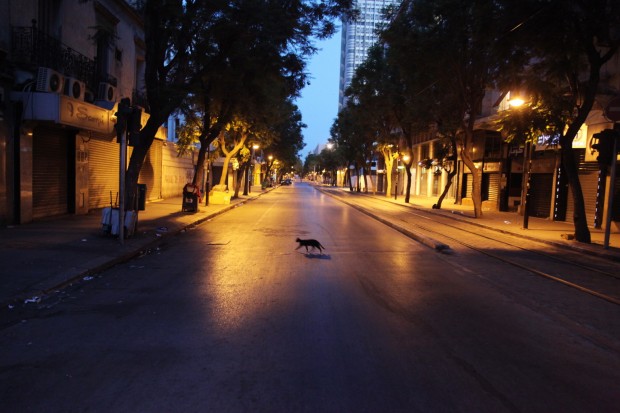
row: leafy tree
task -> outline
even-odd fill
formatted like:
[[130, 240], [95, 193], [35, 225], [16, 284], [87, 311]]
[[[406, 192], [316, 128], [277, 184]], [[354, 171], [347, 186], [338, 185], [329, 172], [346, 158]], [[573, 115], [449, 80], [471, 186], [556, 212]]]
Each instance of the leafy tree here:
[[150, 117], [140, 132], [139, 142], [132, 153], [126, 175], [126, 195], [131, 206], [137, 186], [138, 175], [158, 129], [175, 110], [182, 106], [189, 94], [203, 88], [204, 110], [206, 114], [203, 129], [209, 131], [200, 135], [202, 160], [205, 148], [214, 141], [232, 117], [231, 105], [223, 94], [213, 92], [217, 86], [230, 85], [230, 82], [218, 82], [222, 77], [227, 80], [226, 75], [236, 57], [241, 57], [240, 45], [254, 44], [252, 52], [265, 57], [265, 61], [276, 67], [289, 80], [291, 88], [299, 90], [305, 82], [305, 58], [316, 51], [310, 37], [325, 38], [334, 33], [334, 26], [330, 19], [349, 12], [351, 0], [332, 0], [317, 2], [295, 0], [282, 3], [274, 0], [236, 1], [211, 0], [207, 2], [200, 0], [146, 0], [141, 8], [144, 18], [146, 48], [145, 59], [145, 81]]
[[344, 161], [342, 157], [338, 146], [330, 139], [328, 142], [327, 147], [322, 149], [321, 153], [319, 155], [321, 170], [325, 170], [327, 173], [329, 178], [329, 182], [331, 186], [337, 186], [337, 170], [344, 166]]
[[271, 161], [266, 162], [266, 173], [269, 174], [276, 160], [280, 166], [279, 170], [282, 174], [283, 170], [290, 171], [291, 167], [296, 168], [299, 162], [299, 153], [305, 145], [303, 141], [303, 136], [302, 131], [306, 126], [302, 121], [302, 117], [298, 108], [291, 100], [287, 100], [281, 105], [278, 119], [270, 124], [268, 135], [271, 139], [262, 149], [263, 153], [272, 156]]
[[[441, 127], [445, 127], [449, 135], [455, 136], [461, 159], [472, 173], [474, 213], [476, 217], [482, 216], [482, 171], [473, 163], [473, 148], [475, 123], [481, 113], [483, 99], [488, 88], [493, 86], [498, 72], [506, 62], [497, 58], [495, 41], [505, 29], [507, 16], [502, 13], [501, 2], [490, 0], [469, 1], [465, 0], [420, 0], [413, 2], [406, 2], [395, 16], [391, 27], [392, 35], [385, 37], [390, 49], [397, 58], [393, 62], [398, 62], [400, 56], [401, 73], [405, 76], [409, 98], [425, 92], [433, 92], [427, 98], [431, 104], [425, 113], [429, 113], [428, 122], [436, 122]], [[458, 119], [458, 136], [454, 127], [454, 119]], [[407, 70], [412, 70], [412, 74], [407, 75]]]
[[321, 161], [320, 154], [308, 153], [305, 159], [302, 172], [304, 176], [310, 175], [312, 173], [316, 172], [317, 170], [321, 170]]
[[[366, 136], [371, 130], [367, 129], [364, 118], [360, 117], [361, 113], [359, 107], [349, 102], [345, 108], [340, 111], [330, 130], [331, 138], [337, 145], [340, 149], [342, 156], [344, 157], [347, 168], [345, 175], [345, 180], [349, 185], [351, 191], [353, 191], [352, 175], [350, 165], [354, 165], [354, 169], [358, 174], [360, 162], [364, 157], [363, 150]], [[356, 190], [360, 191], [360, 180], [358, 176]]]
[[[387, 65], [384, 48], [379, 44], [370, 48], [367, 59], [358, 67], [346, 93], [349, 100], [346, 110], [349, 124], [342, 122], [347, 118], [343, 115], [341, 122], [344, 127], [340, 132], [350, 134], [349, 145], [353, 144], [358, 146], [358, 157], [364, 164], [365, 170], [370, 170], [370, 162], [379, 145], [386, 161], [386, 165], [391, 162], [391, 155], [385, 158], [384, 150], [390, 146], [396, 147], [399, 141], [398, 122], [396, 117], [397, 93], [397, 77], [393, 69]], [[391, 168], [386, 170], [388, 185], [386, 196], [390, 196], [391, 184]]]
[[452, 185], [458, 170], [457, 165], [458, 156], [456, 151], [457, 141], [454, 133], [441, 138], [439, 148], [435, 155], [435, 159], [437, 159], [440, 168], [446, 171], [448, 175], [446, 184], [436, 203], [432, 205], [434, 209], [440, 209], [443, 201], [447, 195]]
[[512, 52], [509, 57], [514, 64], [514, 70], [503, 73], [502, 83], [505, 89], [519, 87], [526, 93], [528, 101], [525, 108], [505, 112], [502, 125], [509, 139], [517, 139], [521, 136], [534, 144], [541, 134], [559, 137], [563, 169], [566, 173], [573, 197], [574, 211], [575, 240], [589, 244], [591, 240], [585, 213], [585, 204], [572, 143], [590, 113], [601, 90], [601, 73], [604, 66], [617, 54], [620, 43], [620, 2], [613, 0], [569, 0], [561, 2], [550, 2], [539, 0], [527, 0], [513, 6], [512, 13], [520, 17], [520, 23], [504, 39], [512, 45]]
[[389, 143], [379, 143], [377, 147], [378, 152], [382, 154], [385, 166], [387, 186], [386, 184], [386, 196], [390, 196], [391, 192], [392, 184], [392, 173], [390, 172], [394, 170], [394, 162], [399, 156], [398, 148], [394, 145]]

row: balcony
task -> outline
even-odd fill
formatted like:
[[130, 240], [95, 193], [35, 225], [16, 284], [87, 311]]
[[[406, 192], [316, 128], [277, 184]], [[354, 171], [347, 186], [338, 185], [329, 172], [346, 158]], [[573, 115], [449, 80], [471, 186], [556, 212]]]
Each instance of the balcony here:
[[56, 39], [40, 31], [34, 25], [32, 27], [12, 27], [12, 35], [11, 60], [17, 65], [33, 71], [40, 67], [45, 67], [53, 69], [63, 74], [85, 82], [89, 90], [96, 91], [100, 82], [106, 82], [116, 87], [118, 81], [112, 76], [108, 75], [103, 78], [97, 75], [97, 62], [77, 52]]

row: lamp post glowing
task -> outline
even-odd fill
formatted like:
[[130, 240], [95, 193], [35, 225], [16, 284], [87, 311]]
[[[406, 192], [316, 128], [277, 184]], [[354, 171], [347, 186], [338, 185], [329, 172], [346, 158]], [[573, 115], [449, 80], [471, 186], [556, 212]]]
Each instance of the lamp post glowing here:
[[[522, 229], [528, 229], [529, 223], [529, 211], [531, 179], [532, 148], [531, 143], [526, 137], [526, 141], [524, 145], [523, 160], [523, 166], [521, 196], [521, 201], [523, 216], [523, 222]], [[508, 100], [508, 104], [512, 107], [519, 109], [525, 105], [526, 101], [518, 92]]]

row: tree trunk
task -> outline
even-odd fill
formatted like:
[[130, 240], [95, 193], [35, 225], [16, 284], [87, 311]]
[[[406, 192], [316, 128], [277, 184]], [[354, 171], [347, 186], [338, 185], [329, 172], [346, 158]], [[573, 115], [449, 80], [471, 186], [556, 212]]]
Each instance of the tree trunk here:
[[591, 243], [591, 235], [588, 228], [585, 210], [585, 204], [582, 190], [580, 182], [576, 162], [572, 148], [572, 141], [563, 136], [560, 139], [562, 159], [563, 164], [571, 190], [574, 204], [573, 220], [575, 232], [575, 239], [581, 243]]
[[[206, 136], [202, 134], [199, 138], [200, 144], [197, 161], [192, 182], [195, 186], [196, 185], [202, 182], [202, 176], [204, 169], [204, 164], [206, 160], [206, 154], [210, 146], [217, 138], [221, 130], [221, 126], [219, 123], [215, 125], [215, 127], [211, 128]], [[205, 188], [205, 192], [208, 192], [209, 188]]]
[[432, 206], [433, 209], [441, 209], [441, 206], [443, 201], [452, 185], [454, 177], [456, 176], [457, 170], [455, 167], [451, 172], [448, 173], [448, 179], [442, 193], [438, 199], [437, 203]]
[[223, 166], [222, 175], [220, 179], [220, 185], [225, 185], [227, 178], [229, 164], [232, 158], [240, 151], [244, 144], [247, 137], [247, 133], [243, 133], [238, 141], [236, 141], [234, 146], [229, 152], [226, 148], [224, 135], [220, 134], [220, 149], [225, 155], [225, 161]]
[[225, 158], [224, 163], [222, 167], [222, 174], [220, 178], [219, 186], [227, 186], [228, 178], [228, 173], [229, 163], [232, 157], [230, 153], [225, 156]]
[[203, 149], [203, 145], [199, 148], [197, 160], [194, 172], [194, 176], [192, 182], [193, 185], [198, 185], [202, 183], [202, 179], [204, 168], [204, 164], [206, 156], [206, 149]]
[[412, 181], [411, 180], [412, 175], [411, 170], [411, 163], [407, 164], [408, 163], [405, 163], [405, 167], [407, 178], [407, 182], [405, 196], [405, 203], [410, 203], [411, 185]]
[[388, 152], [384, 152], [383, 155], [384, 155], [385, 169], [386, 182], [385, 197], [391, 197], [392, 181], [392, 177], [393, 161], [392, 154]]
[[[353, 191], [352, 176], [351, 168], [349, 167], [347, 170], [348, 182], [349, 188], [351, 192]], [[348, 165], [352, 164], [349, 161]]]
[[482, 171], [476, 167], [468, 152], [466, 148], [462, 148], [461, 153], [461, 158], [466, 166], [470, 169], [471, 173], [472, 181], [472, 199], [474, 207], [474, 216], [478, 218], [482, 217], [482, 206], [481, 208], [482, 201], [481, 197], [482, 179]]
[[247, 184], [246, 186], [247, 181], [248, 180], [244, 179], [246, 175], [245, 174], [246, 164], [248, 163], [245, 163], [236, 171], [235, 176], [236, 176], [234, 192], [233, 198], [235, 199], [239, 197], [239, 193], [241, 188], [242, 183], [244, 186], [244, 195], [247, 195]]
[[243, 195], [247, 196], [249, 194], [251, 182], [250, 183], [251, 177], [249, 176], [250, 170], [250, 161], [251, 159], [244, 163], [242, 168], [243, 170], [244, 185], [243, 183], [244, 188]]
[[152, 116], [142, 130], [140, 131], [138, 144], [134, 147], [125, 176], [125, 210], [132, 210], [136, 204], [137, 186], [140, 171], [142, 167], [147, 154], [151, 146], [159, 126], [163, 121], [159, 122], [155, 116]]

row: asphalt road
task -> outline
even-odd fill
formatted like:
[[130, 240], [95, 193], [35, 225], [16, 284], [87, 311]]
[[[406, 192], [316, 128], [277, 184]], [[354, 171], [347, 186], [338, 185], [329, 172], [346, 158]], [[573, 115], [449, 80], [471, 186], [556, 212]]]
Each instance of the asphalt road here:
[[[302, 183], [276, 190], [167, 241], [161, 248], [57, 294], [15, 323], [0, 329], [0, 411], [13, 412], [468, 412], [613, 412], [620, 406], [620, 356], [618, 339], [594, 340], [571, 321], [558, 316], [557, 306], [535, 305], [538, 298], [512, 291], [509, 283], [490, 283], [484, 271], [503, 271], [508, 277], [514, 269], [481, 266], [476, 255], [455, 260], [439, 253]], [[327, 249], [323, 255], [297, 250], [296, 238], [317, 238]], [[599, 318], [604, 304], [591, 298], [578, 298], [590, 301], [582, 307]], [[556, 294], [560, 286], [543, 282], [535, 293], [543, 297]], [[620, 317], [616, 307], [604, 307], [610, 317]]]

